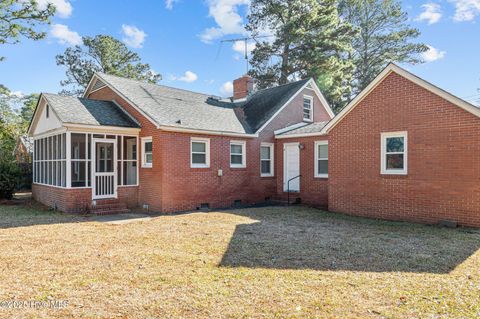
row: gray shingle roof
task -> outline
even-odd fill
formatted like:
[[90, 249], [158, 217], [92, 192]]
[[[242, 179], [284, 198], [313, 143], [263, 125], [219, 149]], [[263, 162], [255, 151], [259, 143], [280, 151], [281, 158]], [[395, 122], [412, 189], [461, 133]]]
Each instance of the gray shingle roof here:
[[52, 94], [43, 94], [48, 104], [63, 123], [81, 124], [90, 125], [100, 125], [126, 127], [136, 128], [140, 127], [137, 123], [128, 116], [121, 108], [111, 101], [103, 101], [80, 98], [69, 96], [63, 96]]
[[276, 111], [288, 101], [308, 80], [303, 80], [265, 90], [258, 91], [242, 103], [235, 103], [215, 100], [208, 95], [160, 85], [146, 83], [139, 81], [101, 73], [96, 74], [103, 82], [107, 83], [123, 95], [132, 103], [139, 108], [157, 124], [173, 127], [247, 134], [255, 133], [260, 127], [274, 115]]
[[309, 79], [302, 80], [283, 85], [277, 86], [272, 88], [261, 90], [252, 95], [241, 108], [243, 115], [243, 120], [254, 133], [275, 114], [293, 95], [307, 83]]
[[139, 81], [103, 74], [97, 74], [101, 79], [112, 86], [134, 104], [159, 125], [202, 130], [211, 130], [238, 133], [249, 133], [237, 117], [234, 110], [236, 104], [230, 103], [218, 103], [218, 105], [212, 105], [215, 103], [209, 103], [209, 95], [202, 94], [155, 84], [150, 84]]
[[311, 123], [301, 127], [285, 132], [276, 135], [281, 136], [286, 136], [300, 134], [318, 133], [319, 132], [327, 125], [328, 121], [323, 121], [325, 122], [317, 122]]

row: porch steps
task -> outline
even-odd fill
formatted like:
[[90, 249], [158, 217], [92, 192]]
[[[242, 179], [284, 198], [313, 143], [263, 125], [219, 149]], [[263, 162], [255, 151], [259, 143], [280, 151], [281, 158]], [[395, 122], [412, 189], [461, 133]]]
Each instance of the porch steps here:
[[96, 205], [90, 208], [89, 213], [95, 215], [101, 215], [122, 214], [129, 213], [130, 211], [125, 203], [120, 202], [116, 200], [104, 200], [102, 201], [97, 201]]
[[[285, 195], [283, 196], [277, 196], [273, 197], [270, 201], [271, 204], [281, 206], [288, 206], [287, 196]], [[297, 197], [299, 197], [294, 195], [296, 194], [291, 194], [290, 201], [290, 205], [298, 205], [302, 202], [297, 202]]]

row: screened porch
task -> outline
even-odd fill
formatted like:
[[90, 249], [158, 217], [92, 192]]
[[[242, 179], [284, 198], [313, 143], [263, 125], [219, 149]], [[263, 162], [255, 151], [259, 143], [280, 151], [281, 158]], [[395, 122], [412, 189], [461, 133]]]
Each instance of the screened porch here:
[[92, 199], [117, 198], [117, 187], [138, 186], [138, 136], [114, 134], [104, 134], [84, 132], [75, 132], [67, 131], [62, 133], [34, 138], [33, 175], [33, 182], [37, 184], [69, 189], [82, 188], [92, 188]]

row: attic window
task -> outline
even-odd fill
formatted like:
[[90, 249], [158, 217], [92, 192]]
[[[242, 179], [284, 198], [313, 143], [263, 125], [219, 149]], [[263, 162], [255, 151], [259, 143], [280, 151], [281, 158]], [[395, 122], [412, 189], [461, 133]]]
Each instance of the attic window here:
[[46, 118], [49, 118], [49, 106], [47, 103], [46, 108]]
[[303, 100], [303, 120], [311, 122], [313, 119], [313, 97], [311, 96], [304, 95]]

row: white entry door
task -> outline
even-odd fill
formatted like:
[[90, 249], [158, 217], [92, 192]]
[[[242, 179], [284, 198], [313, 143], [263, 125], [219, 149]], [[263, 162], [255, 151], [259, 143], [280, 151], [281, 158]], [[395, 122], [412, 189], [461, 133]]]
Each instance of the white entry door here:
[[[288, 184], [287, 184], [289, 180], [300, 175], [300, 156], [299, 143], [289, 143], [284, 145], [284, 183], [284, 191], [288, 191]], [[289, 186], [290, 191], [299, 192], [300, 190], [300, 178], [296, 178], [291, 180]]]
[[93, 192], [93, 199], [117, 198], [117, 167], [116, 145], [115, 141], [109, 140], [97, 140], [93, 140], [93, 176], [92, 180]]

